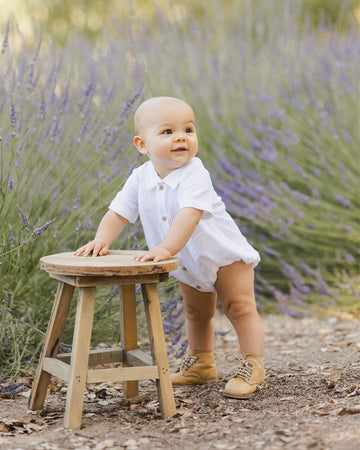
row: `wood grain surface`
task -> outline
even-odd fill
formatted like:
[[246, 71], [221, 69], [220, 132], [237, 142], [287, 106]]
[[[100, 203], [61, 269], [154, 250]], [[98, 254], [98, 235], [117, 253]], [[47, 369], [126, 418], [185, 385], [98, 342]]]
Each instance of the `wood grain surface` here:
[[166, 273], [175, 270], [178, 266], [178, 262], [177, 257], [159, 262], [150, 261], [144, 262], [138, 262], [133, 259], [136, 254], [142, 253], [141, 251], [129, 250], [112, 250], [106, 256], [90, 257], [75, 256], [72, 252], [61, 253], [45, 256], [40, 259], [40, 269], [50, 273], [65, 275], [84, 276], [88, 275], [97, 276], [108, 276], [119, 275], [123, 276], [130, 275], [139, 275], [159, 273]]

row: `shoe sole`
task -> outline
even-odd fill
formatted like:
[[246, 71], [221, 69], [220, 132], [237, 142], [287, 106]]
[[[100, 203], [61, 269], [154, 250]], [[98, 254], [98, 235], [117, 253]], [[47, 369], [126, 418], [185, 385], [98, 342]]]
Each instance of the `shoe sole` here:
[[224, 396], [229, 397], [227, 398], [244, 399], [248, 399], [252, 398], [255, 394], [256, 393], [246, 394], [238, 394], [240, 395], [234, 394], [229, 394], [224, 392]]
[[172, 383], [172, 386], [175, 387], [191, 386], [202, 385], [209, 384], [214, 382], [217, 381], [217, 378], [212, 379], [203, 381], [184, 383]]

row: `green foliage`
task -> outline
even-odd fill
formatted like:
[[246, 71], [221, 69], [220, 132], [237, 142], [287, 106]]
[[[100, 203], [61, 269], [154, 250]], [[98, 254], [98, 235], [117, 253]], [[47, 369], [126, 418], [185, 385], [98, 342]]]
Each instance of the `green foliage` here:
[[[117, 67], [117, 81], [103, 78], [103, 74], [94, 65], [72, 67], [70, 54], [60, 54], [54, 49], [49, 53], [23, 47], [21, 53], [16, 54], [11, 32], [1, 57], [0, 158], [0, 278], [1, 303], [0, 308], [0, 360], [4, 366], [3, 372], [16, 373], [21, 363], [32, 359], [44, 332], [51, 308], [55, 287], [46, 274], [39, 271], [39, 260], [42, 255], [75, 249], [81, 241], [92, 238], [101, 217], [114, 194], [119, 188], [136, 157], [135, 152], [129, 148], [132, 138], [132, 123], [128, 124], [128, 118], [136, 104], [141, 91], [136, 91], [136, 81], [128, 79], [126, 68]], [[106, 314], [114, 309], [107, 293], [100, 295], [99, 306], [106, 322]], [[123, 236], [123, 245], [134, 245], [131, 228], [128, 235]], [[98, 57], [99, 64], [108, 64]], [[77, 49], [79, 62], [81, 54]], [[65, 332], [65, 342], [69, 340]]]
[[[0, 351], [1, 376], [15, 376], [37, 355], [47, 323], [55, 291], [55, 283], [39, 270], [39, 260], [42, 255], [72, 250], [92, 237], [101, 217], [133, 166], [140, 163], [132, 144], [132, 113], [142, 99], [152, 95], [170, 95], [182, 97], [194, 107], [200, 144], [200, 156], [209, 168], [215, 185], [241, 229], [263, 256], [257, 271], [257, 300], [262, 311], [281, 310], [293, 315], [304, 313], [313, 305], [320, 309], [336, 307], [354, 309], [358, 301], [359, 196], [358, 135], [359, 90], [356, 60], [359, 49], [358, 31], [351, 21], [340, 31], [329, 25], [316, 27], [303, 12], [307, 2], [212, 2], [155, 2], [151, 9], [146, 1], [138, 11], [133, 10], [105, 29], [99, 28], [90, 41], [79, 35], [63, 40], [62, 50], [44, 38], [44, 45], [27, 47], [15, 25], [2, 25], [4, 37], [0, 63]], [[93, 342], [119, 339], [117, 292], [111, 288], [99, 290]], [[165, 297], [172, 299], [163, 306], [165, 326], [175, 352], [180, 341], [181, 308], [171, 285], [164, 287]], [[136, 248], [145, 246], [140, 228], [134, 225], [115, 243], [118, 248]], [[68, 326], [62, 344], [71, 345]], [[76, 15], [68, 2], [68, 17]], [[95, 3], [89, 2], [89, 14]]]

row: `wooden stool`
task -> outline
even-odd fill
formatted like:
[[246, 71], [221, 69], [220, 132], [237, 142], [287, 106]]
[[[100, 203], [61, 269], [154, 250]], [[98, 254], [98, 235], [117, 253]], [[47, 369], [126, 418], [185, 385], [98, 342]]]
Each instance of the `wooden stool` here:
[[[65, 428], [80, 429], [83, 406], [83, 400], [86, 383], [114, 382], [123, 381], [125, 399], [138, 395], [138, 380], [156, 379], [162, 418], [172, 417], [176, 412], [170, 375], [157, 288], [158, 283], [168, 278], [168, 273], [178, 267], [178, 262], [175, 258], [158, 263], [133, 261], [133, 257], [140, 252], [132, 251], [112, 251], [104, 257], [77, 257], [70, 253], [63, 253], [43, 257], [40, 261], [40, 268], [59, 281], [58, 287], [33, 384], [28, 408], [32, 410], [42, 409], [51, 374], [68, 382], [64, 423]], [[96, 285], [120, 285], [120, 311], [121, 347], [104, 350], [90, 350], [90, 344], [94, 311]], [[137, 348], [136, 299], [136, 283], [141, 284], [152, 354], [152, 358]], [[59, 348], [75, 287], [79, 287], [79, 293], [73, 337], [72, 353], [58, 354]], [[90, 365], [123, 362], [122, 368], [87, 369]]]

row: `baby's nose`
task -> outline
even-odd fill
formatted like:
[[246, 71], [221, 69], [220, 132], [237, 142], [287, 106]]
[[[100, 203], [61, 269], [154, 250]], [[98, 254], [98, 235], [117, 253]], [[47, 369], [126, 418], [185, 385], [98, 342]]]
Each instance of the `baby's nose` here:
[[176, 141], [184, 141], [185, 139], [185, 135], [182, 133], [178, 133], [176, 136]]

